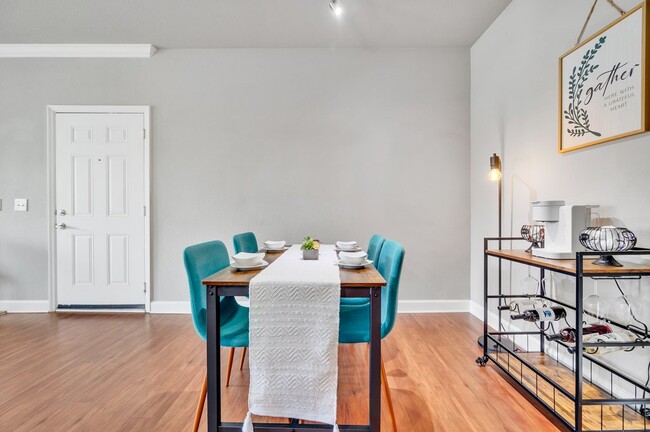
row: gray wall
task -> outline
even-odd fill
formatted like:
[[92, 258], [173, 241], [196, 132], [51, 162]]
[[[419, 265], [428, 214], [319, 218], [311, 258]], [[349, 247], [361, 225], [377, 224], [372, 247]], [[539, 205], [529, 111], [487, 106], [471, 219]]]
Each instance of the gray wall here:
[[[650, 150], [650, 137], [646, 134], [564, 154], [557, 152], [558, 57], [572, 47], [592, 3], [588, 0], [569, 2], [562, 0], [532, 1], [514, 0], [471, 49], [471, 300], [482, 307], [483, 291], [483, 237], [497, 234], [497, 186], [488, 181], [489, 157], [493, 152], [501, 154], [504, 166], [504, 234], [518, 236], [521, 225], [529, 223], [529, 203], [533, 200], [559, 199], [576, 204], [599, 204], [601, 223], [627, 227], [637, 234], [641, 246], [650, 247], [650, 197], [648, 193]], [[611, 354], [607, 358], [626, 365], [645, 382], [648, 353], [638, 350], [632, 355], [627, 353]], [[591, 34], [618, 16], [604, 1], [598, 5], [585, 35]], [[505, 291], [521, 292], [521, 283], [528, 272], [521, 266], [505, 266]], [[574, 282], [566, 281], [556, 294], [568, 302], [575, 302]], [[613, 301], [619, 294], [611, 283], [600, 281], [598, 286], [600, 296]], [[638, 283], [623, 282], [623, 288], [630, 294], [638, 294]], [[650, 305], [648, 290], [642, 290], [636, 304]], [[622, 8], [629, 9], [636, 4], [636, 0], [616, 1]], [[650, 323], [650, 313], [647, 309], [640, 317]], [[586, 283], [585, 295], [592, 294], [592, 284]], [[644, 360], [633, 359], [640, 355]]]
[[[211, 239], [223, 239], [230, 248], [233, 233], [253, 229], [260, 239], [285, 239], [295, 243], [308, 233], [330, 243], [338, 239], [355, 239], [365, 244], [374, 231], [402, 242], [407, 250], [401, 299], [468, 299], [469, 187], [469, 53], [467, 49], [308, 49], [160, 50], [153, 58], [136, 60], [0, 59], [0, 194], [4, 206], [0, 214], [0, 300], [47, 300], [47, 258], [45, 113], [47, 104], [153, 105], [153, 300], [182, 301], [189, 297], [181, 257], [184, 246]], [[30, 198], [30, 212], [13, 213], [13, 198]]]

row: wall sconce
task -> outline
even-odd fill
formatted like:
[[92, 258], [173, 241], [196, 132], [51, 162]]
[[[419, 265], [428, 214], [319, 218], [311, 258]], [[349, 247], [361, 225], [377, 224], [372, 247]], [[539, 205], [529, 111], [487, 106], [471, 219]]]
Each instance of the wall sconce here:
[[490, 158], [490, 171], [488, 175], [489, 181], [496, 182], [500, 180], [502, 176], [501, 167], [501, 160], [499, 156], [495, 152]]

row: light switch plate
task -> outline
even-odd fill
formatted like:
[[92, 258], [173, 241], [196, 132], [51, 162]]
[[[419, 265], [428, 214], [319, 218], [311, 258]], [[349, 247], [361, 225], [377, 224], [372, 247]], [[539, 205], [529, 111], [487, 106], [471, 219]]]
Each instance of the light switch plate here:
[[27, 199], [15, 199], [14, 204], [14, 211], [23, 211], [23, 212], [27, 211], [28, 201]]

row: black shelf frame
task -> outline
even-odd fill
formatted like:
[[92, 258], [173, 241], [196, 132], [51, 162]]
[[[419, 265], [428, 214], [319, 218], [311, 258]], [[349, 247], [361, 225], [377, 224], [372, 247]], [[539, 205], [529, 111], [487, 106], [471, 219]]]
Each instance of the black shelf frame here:
[[[596, 316], [584, 309], [584, 279], [639, 279], [650, 275], [650, 267], [647, 272], [636, 270], [626, 272], [617, 267], [614, 274], [604, 266], [602, 272], [584, 274], [584, 258], [598, 257], [604, 253], [587, 251], [575, 253], [576, 266], [575, 272], [556, 268], [539, 263], [493, 253], [489, 248], [491, 242], [498, 242], [498, 250], [502, 249], [503, 242], [526, 242], [520, 237], [485, 237], [484, 242], [484, 285], [483, 356], [477, 359], [478, 365], [483, 366], [490, 360], [538, 402], [545, 407], [570, 431], [583, 432], [583, 406], [601, 406], [601, 420], [600, 429], [588, 429], [599, 431], [615, 432], [650, 431], [650, 418], [643, 415], [637, 407], [650, 406], [650, 397], [636, 397], [639, 392], [650, 395], [650, 387], [584, 351], [584, 347], [641, 347], [650, 346], [650, 332], [646, 329], [626, 325], [607, 319], [608, 324], [634, 332], [640, 338], [636, 341], [587, 343], [583, 341], [582, 323], [584, 315]], [[569, 344], [558, 340], [547, 343], [555, 343], [557, 356], [555, 360], [559, 362], [559, 349], [566, 349], [573, 357], [574, 388], [572, 392], [543, 372], [520, 354], [528, 352], [537, 352], [546, 355], [546, 323], [541, 322], [537, 331], [502, 331], [502, 313], [511, 311], [497, 309], [498, 317], [498, 327], [496, 331], [490, 331], [488, 323], [489, 301], [497, 299], [500, 305], [503, 300], [536, 297], [575, 311], [576, 315], [576, 344]], [[500, 270], [502, 260], [508, 261], [539, 269], [540, 274], [538, 295], [514, 294], [503, 294], [499, 283], [499, 294], [490, 294], [489, 285], [489, 257], [498, 258]], [[575, 278], [575, 305], [547, 296], [543, 282], [547, 271]], [[608, 405], [621, 405], [623, 423], [621, 429], [603, 429], [603, 407]], [[583, 360], [587, 360], [591, 369], [588, 382], [610, 394], [612, 398], [585, 399], [583, 393], [583, 384], [585, 380]], [[539, 336], [539, 351], [530, 351], [528, 342], [527, 349], [522, 351], [512, 342], [503, 340], [503, 336]], [[556, 392], [574, 402], [574, 421], [571, 422], [559, 413], [555, 404]], [[635, 398], [618, 398], [614, 396], [613, 384], [614, 376], [634, 387]], [[625, 408], [631, 409], [644, 418], [643, 429], [633, 429], [625, 428]], [[593, 382], [593, 369], [594, 365], [610, 373], [611, 386], [609, 391], [601, 386]], [[539, 379], [553, 387], [553, 407], [539, 396], [538, 387]], [[606, 254], [620, 256], [650, 256], [650, 249], [636, 248], [625, 252], [612, 252]], [[535, 374], [535, 391], [523, 383], [523, 366]], [[510, 355], [520, 363], [520, 372], [519, 377], [510, 370]], [[490, 352], [487, 345], [491, 341], [497, 348], [496, 352]], [[499, 359], [499, 355], [508, 355], [506, 367]]]

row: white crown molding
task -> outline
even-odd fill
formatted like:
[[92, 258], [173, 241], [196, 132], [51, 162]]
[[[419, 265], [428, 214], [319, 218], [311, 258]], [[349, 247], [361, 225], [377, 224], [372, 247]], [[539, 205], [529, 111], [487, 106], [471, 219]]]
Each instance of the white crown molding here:
[[156, 47], [150, 44], [0, 44], [0, 58], [150, 58], [156, 51]]

